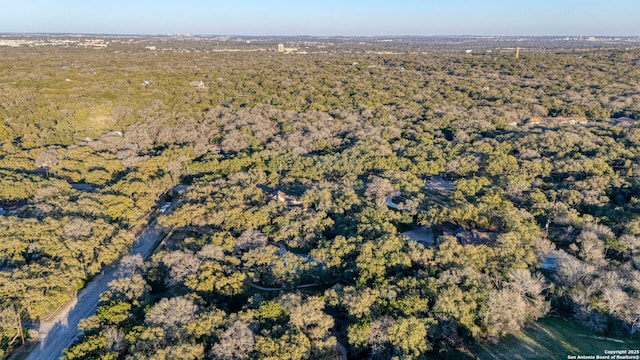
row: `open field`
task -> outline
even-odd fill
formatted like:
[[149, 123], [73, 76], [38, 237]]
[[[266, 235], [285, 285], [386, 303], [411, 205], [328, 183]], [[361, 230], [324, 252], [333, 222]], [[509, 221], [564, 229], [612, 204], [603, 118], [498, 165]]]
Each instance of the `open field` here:
[[605, 355], [604, 350], [628, 350], [640, 348], [640, 340], [627, 338], [613, 338], [595, 334], [573, 322], [554, 317], [547, 317], [525, 327], [519, 336], [507, 336], [497, 345], [479, 345], [475, 355], [481, 359], [525, 359], [529, 360], [538, 359], [566, 359], [568, 355]]

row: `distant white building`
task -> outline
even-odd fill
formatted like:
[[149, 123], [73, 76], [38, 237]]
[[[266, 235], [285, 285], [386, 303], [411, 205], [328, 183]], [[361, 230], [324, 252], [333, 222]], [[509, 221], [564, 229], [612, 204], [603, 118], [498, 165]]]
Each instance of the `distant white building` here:
[[277, 49], [277, 51], [278, 53], [289, 54], [293, 53], [298, 52], [299, 49], [297, 48], [289, 48], [284, 46], [284, 44], [278, 44]]

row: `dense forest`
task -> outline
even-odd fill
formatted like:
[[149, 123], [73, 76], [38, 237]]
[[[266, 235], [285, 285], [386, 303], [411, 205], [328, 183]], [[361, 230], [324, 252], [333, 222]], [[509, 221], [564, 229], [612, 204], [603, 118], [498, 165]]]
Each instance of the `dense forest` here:
[[[112, 281], [95, 314], [81, 323], [84, 336], [65, 352], [68, 359], [243, 359], [419, 358], [471, 356], [476, 343], [499, 342], [502, 336], [519, 332], [526, 323], [551, 314], [574, 320], [596, 333], [635, 338], [640, 328], [640, 177], [640, 49], [524, 50], [517, 59], [511, 54], [337, 52], [324, 54], [279, 54], [273, 51], [153, 51], [138, 45], [118, 49], [2, 48], [0, 57], [0, 359], [21, 345], [22, 325], [42, 319], [69, 300], [104, 267], [121, 259], [118, 279]], [[149, 259], [126, 255], [137, 235], [155, 216], [171, 235]], [[171, 212], [154, 211], [164, 200], [175, 203]]]

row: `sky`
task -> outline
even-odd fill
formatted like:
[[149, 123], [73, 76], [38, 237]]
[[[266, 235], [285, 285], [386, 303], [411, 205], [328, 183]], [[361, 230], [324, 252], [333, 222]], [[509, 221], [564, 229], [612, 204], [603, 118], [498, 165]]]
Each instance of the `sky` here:
[[640, 36], [640, 0], [510, 0], [400, 0], [390, 1], [370, 0], [366, 1], [354, 0], [293, 1], [289, 0], [172, 0], [0, 0], [0, 32], [124, 34], [197, 34], [220, 35], [342, 35], [350, 36], [403, 35], [480, 35], [513, 36], [525, 35]]

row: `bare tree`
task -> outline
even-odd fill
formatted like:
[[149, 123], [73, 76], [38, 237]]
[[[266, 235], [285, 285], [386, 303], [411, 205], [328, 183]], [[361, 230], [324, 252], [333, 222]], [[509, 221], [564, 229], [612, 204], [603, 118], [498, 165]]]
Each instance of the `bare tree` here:
[[169, 276], [166, 280], [167, 285], [174, 286], [184, 281], [188, 275], [196, 273], [202, 261], [192, 253], [179, 251], [175, 251], [170, 253], [169, 253], [162, 257], [162, 263], [169, 269]]
[[593, 309], [589, 306], [581, 306], [576, 312], [575, 317], [578, 321], [591, 330], [595, 332], [602, 332], [606, 329], [608, 321], [605, 315]]
[[383, 199], [383, 198], [394, 193], [394, 188], [389, 179], [384, 178], [376, 176], [374, 176], [368, 184], [365, 192], [365, 196], [371, 200]]
[[53, 166], [57, 165], [59, 162], [58, 153], [56, 149], [49, 149], [35, 157], [35, 163], [37, 167], [41, 168], [48, 170]]
[[604, 288], [601, 295], [602, 299], [609, 309], [609, 313], [616, 315], [621, 315], [627, 305], [629, 298], [627, 294], [619, 288], [611, 287], [616, 285], [612, 285], [609, 287]]
[[91, 222], [85, 219], [81, 218], [73, 218], [65, 224], [63, 230], [63, 234], [68, 238], [79, 239], [86, 238], [90, 236], [92, 232], [92, 226]]
[[559, 282], [569, 287], [578, 284], [585, 284], [589, 282], [596, 269], [593, 265], [587, 264], [579, 260], [572, 256], [568, 255], [558, 259], [558, 269], [556, 276]]
[[509, 333], [515, 333], [519, 331], [526, 319], [528, 306], [525, 300], [515, 289], [504, 288], [500, 290], [494, 290], [490, 295], [487, 304], [488, 312], [487, 317], [487, 321], [490, 329], [493, 329], [498, 336], [502, 336]]
[[166, 330], [169, 329], [187, 324], [194, 320], [198, 308], [194, 303], [192, 299], [181, 296], [168, 299], [167, 298], [163, 298], [146, 313], [145, 320], [145, 324], [153, 326], [159, 326]]
[[135, 255], [127, 255], [123, 257], [120, 263], [118, 270], [117, 275], [121, 277], [127, 277], [131, 276], [135, 274], [143, 274], [146, 269], [146, 265], [143, 258], [139, 253]]
[[208, 244], [203, 246], [201, 250], [197, 253], [198, 258], [205, 259], [220, 260], [224, 259], [224, 250], [221, 246], [214, 244]]
[[238, 320], [231, 325], [220, 337], [220, 342], [213, 346], [211, 354], [214, 359], [235, 360], [244, 359], [248, 358], [251, 351], [253, 351], [255, 343], [255, 335], [249, 327], [249, 324], [243, 321]]
[[532, 276], [528, 270], [524, 269], [514, 269], [509, 275], [509, 282], [505, 283], [501, 289], [496, 289], [492, 290], [487, 303], [487, 307], [488, 311], [486, 319], [489, 332], [495, 336], [502, 336], [509, 333], [516, 333], [520, 331], [525, 322], [533, 320], [545, 315], [548, 311], [549, 305], [544, 299], [542, 292], [546, 287], [544, 280], [541, 276]]
[[579, 254], [581, 258], [588, 263], [598, 267], [604, 266], [606, 264], [605, 255], [605, 243], [601, 240], [596, 232], [588, 230], [583, 230], [578, 237], [577, 240], [580, 245], [580, 250]]
[[392, 350], [388, 332], [389, 327], [391, 327], [393, 323], [393, 319], [389, 317], [382, 317], [373, 321], [370, 326], [370, 330], [367, 342], [371, 351], [371, 359], [387, 359], [391, 358]]
[[167, 170], [169, 173], [173, 184], [178, 184], [181, 176], [183, 175], [183, 169], [187, 160], [188, 159], [182, 156], [176, 160], [170, 161], [166, 166]]
[[545, 301], [543, 291], [548, 288], [548, 287], [542, 275], [532, 275], [527, 269], [515, 269], [510, 272], [509, 281], [507, 287], [517, 292], [527, 303], [527, 316], [526, 320], [534, 320], [545, 315], [548, 311], [550, 307], [549, 303]]
[[261, 247], [267, 244], [268, 240], [267, 236], [260, 231], [255, 229], [248, 229], [243, 232], [236, 240], [234, 248], [235, 251], [244, 251]]
[[107, 340], [106, 350], [118, 352], [123, 350], [126, 346], [125, 335], [123, 331], [115, 327], [110, 327], [105, 330], [105, 336]]

